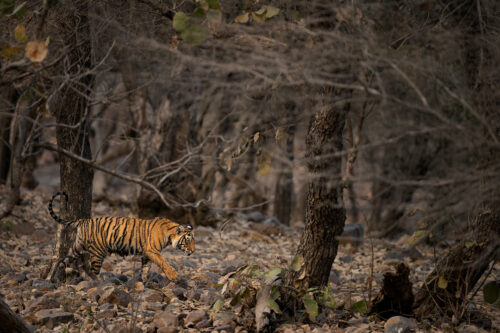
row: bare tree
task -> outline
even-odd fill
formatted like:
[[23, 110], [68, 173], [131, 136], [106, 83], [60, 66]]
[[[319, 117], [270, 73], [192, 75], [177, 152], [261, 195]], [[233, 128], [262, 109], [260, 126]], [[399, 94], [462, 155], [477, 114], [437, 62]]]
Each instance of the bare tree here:
[[288, 292], [285, 298], [285, 302], [289, 308], [294, 308], [298, 297], [303, 296], [307, 289], [314, 286], [325, 286], [328, 282], [332, 265], [336, 255], [339, 243], [336, 237], [342, 233], [345, 220], [345, 210], [343, 202], [342, 185], [340, 181], [335, 175], [340, 175], [342, 158], [335, 153], [342, 151], [342, 135], [348, 107], [328, 106], [319, 110], [311, 119], [306, 140], [307, 146], [308, 169], [310, 174], [308, 189], [306, 212], [306, 225], [297, 250], [296, 257], [300, 257], [300, 268], [288, 271], [284, 279], [284, 285], [290, 290], [295, 290], [296, 294]]
[[[51, 22], [57, 22], [58, 39], [62, 46], [72, 51], [67, 53], [65, 62], [61, 64], [61, 69], [74, 79], [69, 82], [64, 82], [62, 87], [54, 97], [53, 108], [58, 123], [57, 132], [57, 142], [60, 147], [84, 158], [91, 159], [87, 116], [89, 111], [88, 102], [88, 88], [92, 83], [90, 52], [90, 37], [88, 21], [88, 4], [84, 1], [73, 1], [51, 7], [47, 20]], [[69, 198], [66, 205], [61, 205], [61, 216], [68, 221], [91, 217], [93, 167], [62, 154], [60, 154], [60, 165], [61, 189], [67, 193]], [[64, 260], [76, 237], [75, 228], [59, 225], [58, 229], [54, 260], [44, 273], [49, 279], [64, 280], [65, 276], [64, 267], [57, 264]]]

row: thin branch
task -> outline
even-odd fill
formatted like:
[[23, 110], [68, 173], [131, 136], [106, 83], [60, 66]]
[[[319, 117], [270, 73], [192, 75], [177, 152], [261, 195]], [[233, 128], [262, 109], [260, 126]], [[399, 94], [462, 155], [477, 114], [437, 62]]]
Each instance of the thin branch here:
[[91, 160], [89, 160], [69, 151], [58, 146], [46, 143], [35, 144], [36, 147], [39, 147], [54, 151], [86, 164], [96, 169], [109, 174], [126, 181], [138, 184], [155, 192], [160, 198], [163, 203], [169, 208], [173, 208], [172, 204], [168, 202], [163, 194], [157, 187], [150, 183], [141, 179], [141, 177], [139, 177], [118, 171], [107, 168]]

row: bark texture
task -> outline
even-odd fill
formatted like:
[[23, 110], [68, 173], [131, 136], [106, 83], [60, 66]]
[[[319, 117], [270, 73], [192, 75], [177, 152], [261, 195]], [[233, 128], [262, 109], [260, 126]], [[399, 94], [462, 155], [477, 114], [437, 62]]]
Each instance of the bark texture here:
[[[56, 133], [57, 142], [60, 147], [70, 151], [87, 159], [92, 159], [89, 140], [89, 128], [86, 119], [88, 112], [88, 106], [86, 97], [78, 91], [82, 87], [90, 87], [92, 83], [92, 76], [82, 76], [77, 82], [68, 84], [60, 93], [54, 107], [57, 123], [74, 126], [58, 126]], [[70, 72], [79, 70], [81, 68], [90, 68], [90, 38], [87, 14], [88, 10], [86, 2], [73, 1], [60, 4], [50, 12], [57, 13], [58, 17], [49, 18], [57, 23], [57, 31], [64, 32], [60, 37], [67, 47], [73, 49], [68, 55], [68, 61], [74, 66], [65, 70]], [[64, 155], [60, 154], [60, 167], [61, 189], [67, 193], [69, 198], [66, 205], [61, 205], [60, 217], [70, 221], [78, 219], [91, 217], [92, 189], [93, 171], [92, 167]], [[64, 266], [55, 264], [64, 259], [73, 243], [76, 235], [74, 228], [59, 225], [58, 229], [55, 256], [49, 271], [42, 275], [48, 274], [49, 278], [60, 281], [65, 279]]]
[[346, 111], [342, 108], [329, 108], [320, 110], [312, 117], [306, 139], [309, 176], [308, 191], [306, 209], [306, 225], [299, 244], [296, 256], [303, 257], [303, 261], [300, 267], [296, 271], [290, 270], [285, 277], [285, 284], [288, 290], [296, 290], [297, 294], [285, 297], [286, 306], [294, 308], [296, 300], [309, 288], [313, 286], [324, 286], [328, 283], [331, 267], [336, 256], [338, 248], [338, 241], [336, 237], [342, 233], [346, 218], [343, 202], [342, 188], [340, 182], [341, 166], [342, 158], [334, 154], [342, 150], [342, 134], [345, 121]]
[[[436, 267], [428, 277], [417, 294], [415, 300], [414, 311], [417, 318], [435, 318], [443, 315], [459, 319], [464, 315], [468, 295], [474, 288], [480, 278], [492, 262], [500, 258], [500, 217], [488, 211], [480, 214], [473, 226], [474, 234], [471, 238], [455, 247], [447, 254], [438, 261]], [[438, 284], [443, 278], [447, 283], [446, 288], [440, 288]]]
[[280, 136], [276, 137], [282, 151], [280, 155], [281, 160], [277, 162], [279, 164], [278, 168], [279, 172], [275, 189], [275, 193], [273, 211], [273, 215], [277, 217], [282, 224], [290, 225], [294, 184], [293, 183], [294, 139], [295, 131], [294, 106], [290, 104], [291, 105], [285, 105], [284, 114], [281, 119]]
[[21, 333], [30, 333], [35, 331], [29, 327], [24, 321], [24, 320], [11, 310], [9, 306], [0, 298], [0, 323], [1, 321], [0, 329], [0, 333], [10, 333], [14, 332]]

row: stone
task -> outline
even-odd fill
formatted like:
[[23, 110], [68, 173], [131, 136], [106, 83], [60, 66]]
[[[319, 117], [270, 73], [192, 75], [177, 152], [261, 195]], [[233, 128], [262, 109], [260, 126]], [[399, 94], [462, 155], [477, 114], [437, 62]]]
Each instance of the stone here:
[[385, 263], [389, 263], [396, 262], [394, 263], [400, 262], [404, 262], [404, 258], [401, 252], [387, 252], [383, 257], [383, 259], [387, 262]]
[[207, 318], [208, 316], [206, 311], [202, 310], [197, 310], [195, 311], [187, 313], [189, 314], [185, 317], [184, 322], [186, 327], [192, 327], [196, 325], [199, 322]]
[[214, 315], [213, 324], [214, 327], [229, 326], [234, 328], [235, 324], [236, 316], [233, 312], [227, 311], [222, 311], [220, 312], [219, 312]]
[[147, 302], [163, 302], [164, 298], [164, 294], [156, 290], [150, 289], [145, 289], [145, 291], [141, 294], [140, 299]]
[[141, 308], [142, 308], [149, 311], [155, 311], [153, 312], [161, 311], [165, 309], [165, 305], [164, 303], [156, 302], [145, 302], [141, 303]]
[[40, 325], [44, 325], [50, 329], [51, 329], [60, 324], [65, 323], [71, 322], [74, 318], [73, 313], [67, 312], [63, 312], [59, 309], [44, 309], [38, 311], [35, 313], [26, 317], [26, 319], [31, 321], [34, 324]]
[[54, 289], [54, 284], [51, 282], [47, 280], [33, 280], [32, 283], [32, 288], [40, 290], [45, 290], [45, 291]]
[[215, 302], [218, 297], [214, 289], [206, 289], [204, 290], [203, 290], [199, 300], [201, 304], [206, 305], [211, 305]]
[[207, 328], [211, 326], [211, 322], [209, 320], [205, 319], [200, 321], [194, 326], [198, 329]]
[[177, 287], [172, 290], [174, 295], [177, 296], [178, 299], [183, 301], [186, 300], [185, 294], [186, 290], [185, 289], [180, 287]]
[[113, 265], [108, 261], [104, 261], [102, 265], [102, 269], [108, 272], [112, 272], [113, 270]]
[[95, 316], [98, 319], [109, 319], [109, 320], [117, 316], [117, 310], [111, 309], [110, 310], [106, 310], [102, 311], [96, 313]]
[[339, 260], [344, 263], [350, 263], [354, 260], [353, 256], [347, 255], [340, 257]]
[[115, 277], [123, 283], [125, 283], [129, 280], [127, 276], [123, 274], [119, 274]]
[[254, 212], [251, 212], [246, 215], [246, 219], [249, 221], [260, 222], [264, 220], [265, 218], [265, 217], [261, 212], [257, 211], [252, 211]]
[[95, 287], [96, 283], [93, 281], [87, 281], [86, 280], [79, 282], [77, 285], [73, 286], [72, 286], [74, 290], [78, 291], [87, 290], [91, 288]]
[[87, 293], [88, 299], [89, 299], [95, 302], [99, 302], [105, 291], [100, 288], [91, 288]]
[[413, 331], [411, 330], [415, 330], [418, 329], [417, 325], [411, 320], [405, 317], [401, 316], [395, 316], [390, 318], [386, 321], [386, 322], [384, 326], [384, 332], [387, 333], [409, 333]]
[[355, 247], [357, 247], [363, 242], [364, 234], [364, 227], [359, 223], [351, 223], [345, 225], [344, 228], [342, 235], [338, 238], [340, 244], [346, 244], [348, 243]]
[[152, 324], [155, 328], [164, 328], [171, 329], [169, 328], [177, 329], [179, 323], [178, 320], [178, 316], [168, 311], [162, 311], [155, 314]]
[[126, 292], [120, 289], [116, 288], [113, 287], [104, 292], [104, 293], [98, 302], [99, 304], [108, 303], [119, 305], [125, 307], [132, 301], [132, 297]]
[[60, 307], [60, 303], [56, 300], [52, 298], [46, 296], [42, 296], [34, 299], [27, 302], [26, 307], [26, 313], [32, 312], [36, 312], [43, 309], [51, 309], [58, 308]]

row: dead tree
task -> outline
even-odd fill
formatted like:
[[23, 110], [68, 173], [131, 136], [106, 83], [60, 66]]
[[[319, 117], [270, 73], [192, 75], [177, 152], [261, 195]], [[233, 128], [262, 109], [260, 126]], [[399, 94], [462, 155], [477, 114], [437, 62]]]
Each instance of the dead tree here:
[[[298, 247], [296, 256], [302, 257], [300, 269], [288, 271], [284, 279], [287, 292], [284, 298], [285, 305], [290, 309], [296, 308], [296, 302], [305, 292], [309, 288], [315, 286], [325, 286], [328, 282], [330, 271], [338, 249], [338, 242], [336, 238], [342, 233], [346, 216], [340, 179], [342, 159], [337, 153], [342, 151], [342, 136], [347, 109], [336, 106], [321, 109], [312, 117], [306, 139], [309, 177], [306, 213], [306, 225]], [[339, 175], [338, 179], [334, 175]]]
[[466, 311], [467, 297], [474, 289], [476, 284], [492, 262], [494, 262], [500, 258], [500, 217], [488, 211], [479, 215], [472, 228], [474, 233], [470, 240], [464, 240], [438, 261], [436, 267], [426, 279], [416, 296], [414, 311], [418, 318], [432, 318], [444, 316], [450, 317], [454, 316], [459, 320], [463, 317]]

